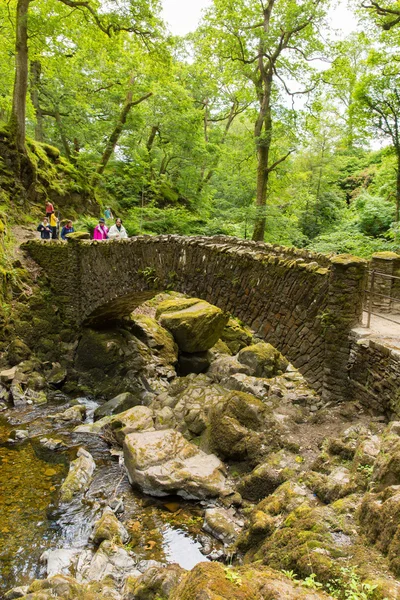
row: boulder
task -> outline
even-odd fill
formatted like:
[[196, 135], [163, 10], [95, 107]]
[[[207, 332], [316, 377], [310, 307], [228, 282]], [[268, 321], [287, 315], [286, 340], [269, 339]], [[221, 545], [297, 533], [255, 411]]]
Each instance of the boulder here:
[[243, 325], [236, 319], [230, 318], [223, 331], [221, 336], [221, 340], [227, 345], [232, 354], [236, 354], [243, 348], [250, 345], [252, 340], [253, 334], [251, 330], [247, 326]]
[[47, 381], [50, 386], [57, 388], [61, 388], [64, 383], [67, 377], [67, 371], [66, 367], [60, 366], [62, 365], [58, 363], [54, 363], [51, 370], [47, 375]]
[[88, 489], [95, 467], [95, 463], [92, 456], [88, 451], [81, 447], [78, 451], [76, 460], [71, 462], [69, 472], [60, 489], [60, 501], [66, 503], [70, 503], [77, 494], [83, 494]]
[[251, 375], [258, 377], [272, 378], [285, 372], [290, 363], [287, 360], [278, 350], [268, 343], [261, 342], [242, 349], [238, 355], [239, 362], [248, 366], [251, 371]]
[[224, 459], [235, 459], [244, 460], [255, 457], [260, 450], [262, 443], [262, 435], [259, 431], [264, 423], [265, 405], [258, 399], [251, 395], [240, 392], [231, 392], [226, 397], [223, 402], [213, 407], [210, 413], [210, 440], [213, 450]]
[[252, 395], [262, 400], [266, 400], [268, 397], [271, 385], [271, 381], [268, 379], [250, 376], [243, 373], [235, 373], [224, 379], [222, 381], [223, 386], [229, 389], [244, 392]]
[[228, 318], [220, 309], [206, 302], [199, 299], [182, 300], [176, 299], [160, 304], [157, 310], [157, 315], [162, 326], [171, 332], [181, 351], [191, 353], [208, 351], [219, 339]]
[[158, 566], [149, 567], [140, 577], [136, 578], [129, 576], [126, 580], [123, 592], [123, 600], [156, 600], [160, 598], [169, 598], [171, 592], [181, 581], [185, 573], [184, 569], [176, 564], [172, 564], [160, 567]]
[[290, 478], [299, 471], [300, 467], [296, 460], [296, 456], [283, 451], [270, 454], [265, 462], [259, 465], [249, 474], [240, 479], [237, 489], [242, 497], [253, 502], [258, 502], [275, 491], [281, 484]]
[[175, 364], [178, 358], [178, 348], [171, 333], [164, 328], [160, 326], [156, 319], [148, 316], [135, 313], [131, 315], [131, 329], [135, 336], [144, 343], [166, 364]]
[[94, 413], [94, 417], [95, 421], [100, 419], [106, 416], [115, 415], [121, 413], [130, 409], [142, 403], [139, 394], [133, 394], [130, 392], [124, 392], [106, 402], [97, 408]]
[[319, 591], [305, 589], [301, 584], [286, 577], [281, 573], [265, 567], [247, 565], [237, 568], [222, 565], [217, 562], [204, 562], [197, 565], [183, 577], [179, 585], [174, 588], [169, 596], [169, 600], [279, 600], [328, 600], [330, 597]]
[[128, 410], [112, 417], [110, 421], [110, 425], [118, 442], [122, 445], [124, 438], [131, 433], [154, 429], [154, 415], [153, 410], [148, 407], [142, 406], [136, 406]]
[[15, 377], [16, 376], [17, 368], [15, 365], [14, 367], [13, 367], [9, 369], [5, 369], [0, 371], [0, 381], [3, 383], [11, 383]]
[[171, 430], [127, 434], [124, 442], [124, 458], [130, 482], [136, 485], [145, 493], [156, 496], [163, 496], [175, 494], [187, 499], [200, 499], [224, 495], [229, 492], [224, 473], [224, 466], [216, 456], [208, 455], [189, 442], [178, 432]]
[[119, 545], [125, 544], [129, 539], [129, 534], [121, 522], [117, 518], [112, 510], [108, 507], [106, 507], [101, 517], [95, 524], [94, 529], [91, 535], [91, 539], [95, 544], [99, 544], [105, 540], [111, 541]]

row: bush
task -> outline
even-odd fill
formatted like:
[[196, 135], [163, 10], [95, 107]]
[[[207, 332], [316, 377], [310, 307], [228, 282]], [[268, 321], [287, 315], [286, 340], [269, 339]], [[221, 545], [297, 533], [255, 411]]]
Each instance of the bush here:
[[363, 234], [374, 237], [380, 236], [387, 232], [394, 220], [395, 212], [394, 204], [380, 197], [373, 196], [365, 192], [357, 198], [356, 207], [358, 214], [359, 229]]

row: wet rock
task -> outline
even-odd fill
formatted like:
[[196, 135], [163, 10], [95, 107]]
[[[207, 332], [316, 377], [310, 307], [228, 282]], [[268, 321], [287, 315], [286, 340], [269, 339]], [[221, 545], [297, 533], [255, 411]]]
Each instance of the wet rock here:
[[74, 549], [64, 549], [48, 550], [41, 555], [40, 561], [46, 564], [46, 572], [48, 577], [52, 577], [59, 574], [70, 575], [72, 566], [75, 562], [80, 550], [72, 548]]
[[26, 395], [24, 390], [19, 382], [13, 380], [13, 381], [10, 387], [10, 397], [14, 406], [17, 408], [23, 407], [26, 405], [27, 401]]
[[12, 433], [14, 434], [13, 436], [15, 440], [17, 440], [21, 441], [26, 440], [29, 436], [29, 432], [25, 430], [16, 430]]
[[67, 476], [60, 489], [60, 501], [66, 503], [70, 503], [77, 494], [83, 494], [88, 489], [95, 467], [95, 463], [90, 453], [83, 448], [79, 448], [77, 455], [77, 459], [72, 462]]
[[131, 329], [136, 337], [146, 344], [164, 363], [174, 365], [178, 358], [178, 348], [171, 333], [164, 328], [160, 326], [156, 319], [145, 315], [134, 313], [131, 317], [132, 321], [131, 325]]
[[53, 438], [42, 438], [38, 441], [42, 446], [48, 450], [52, 451], [63, 450], [67, 448], [67, 446], [61, 439]]
[[214, 497], [226, 494], [228, 490], [226, 484], [223, 465], [216, 456], [206, 454], [190, 443], [178, 432], [170, 430], [135, 433], [126, 436], [124, 443], [124, 458], [129, 477], [131, 483], [137, 485], [146, 494], [160, 496], [175, 494], [187, 499], [200, 499], [208, 497]]
[[128, 577], [124, 585], [123, 596], [123, 600], [155, 600], [159, 598], [169, 598], [172, 591], [181, 581], [185, 573], [184, 569], [175, 564], [163, 566], [153, 566], [149, 568], [138, 578]]
[[278, 350], [269, 344], [262, 342], [244, 348], [239, 352], [238, 357], [239, 362], [249, 367], [252, 375], [258, 377], [271, 378], [286, 371], [289, 363]]
[[243, 348], [250, 345], [252, 340], [253, 333], [248, 327], [241, 325], [237, 319], [230, 318], [221, 335], [221, 339], [228, 347], [232, 354], [236, 354]]
[[203, 526], [203, 529], [217, 539], [221, 541], [226, 545], [232, 544], [236, 539], [241, 529], [237, 525], [233, 517], [232, 511], [221, 508], [210, 508], [205, 511], [205, 518]]
[[78, 560], [76, 567], [78, 581], [100, 581], [110, 576], [117, 584], [121, 584], [128, 575], [138, 577], [142, 574], [135, 568], [135, 562], [125, 549], [116, 545], [110, 541], [104, 540], [94, 555], [90, 551], [82, 552]]
[[31, 354], [31, 350], [23, 341], [18, 338], [16, 338], [10, 343], [7, 354], [7, 359], [10, 365], [13, 366], [17, 365], [21, 362], [29, 358]]
[[126, 543], [129, 539], [129, 534], [121, 522], [117, 518], [112, 509], [107, 507], [104, 511], [100, 519], [95, 523], [94, 530], [91, 536], [92, 541], [96, 544], [99, 544], [105, 540], [111, 541], [119, 545]]
[[207, 351], [217, 342], [229, 318], [218, 308], [202, 300], [201, 299], [176, 299], [164, 302], [159, 305], [156, 313], [161, 325], [171, 332], [180, 349], [184, 352], [190, 353]]
[[86, 407], [83, 405], [75, 405], [70, 407], [64, 411], [50, 416], [48, 417], [58, 423], [70, 422], [71, 423], [81, 423], [84, 419], [86, 415]]
[[139, 394], [134, 394], [130, 392], [125, 392], [121, 394], [106, 402], [97, 408], [94, 413], [94, 419], [98, 420], [106, 416], [115, 415], [123, 412], [128, 410], [133, 407], [141, 404], [141, 399]]

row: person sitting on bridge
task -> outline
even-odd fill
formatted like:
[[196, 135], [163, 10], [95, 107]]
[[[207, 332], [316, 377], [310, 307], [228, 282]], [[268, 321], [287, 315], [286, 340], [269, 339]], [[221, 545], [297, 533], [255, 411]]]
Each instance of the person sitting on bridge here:
[[61, 234], [61, 239], [65, 241], [67, 240], [67, 237], [66, 236], [71, 233], [74, 233], [75, 230], [74, 229], [73, 224], [71, 220], [68, 220], [62, 229]]
[[37, 231], [39, 231], [41, 235], [41, 239], [47, 240], [51, 239], [52, 233], [52, 229], [49, 224], [48, 219], [45, 217], [42, 222], [37, 228]]
[[105, 219], [100, 217], [98, 225], [94, 228], [93, 239], [96, 240], [104, 240], [108, 238], [108, 229], [105, 224]]
[[122, 220], [119, 218], [116, 219], [116, 224], [111, 227], [108, 233], [109, 240], [110, 239], [115, 239], [117, 240], [129, 238], [127, 233], [126, 230], [122, 224]]

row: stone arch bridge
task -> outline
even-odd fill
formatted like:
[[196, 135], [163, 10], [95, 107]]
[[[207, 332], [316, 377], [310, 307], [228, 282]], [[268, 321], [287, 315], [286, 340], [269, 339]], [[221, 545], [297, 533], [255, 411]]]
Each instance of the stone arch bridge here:
[[306, 251], [226, 237], [185, 237], [170, 235], [166, 236], [141, 236], [119, 241], [75, 241], [50, 243], [39, 240], [27, 242], [23, 247], [43, 269], [49, 278], [54, 297], [65, 319], [73, 326], [101, 323], [128, 314], [137, 306], [160, 291], [173, 290], [204, 299], [237, 317], [254, 329], [257, 335], [274, 345], [298, 368], [314, 388], [328, 398], [343, 399], [348, 388], [347, 368], [350, 351], [350, 330], [361, 322], [363, 293], [367, 270], [367, 261], [346, 255], [331, 257]]

